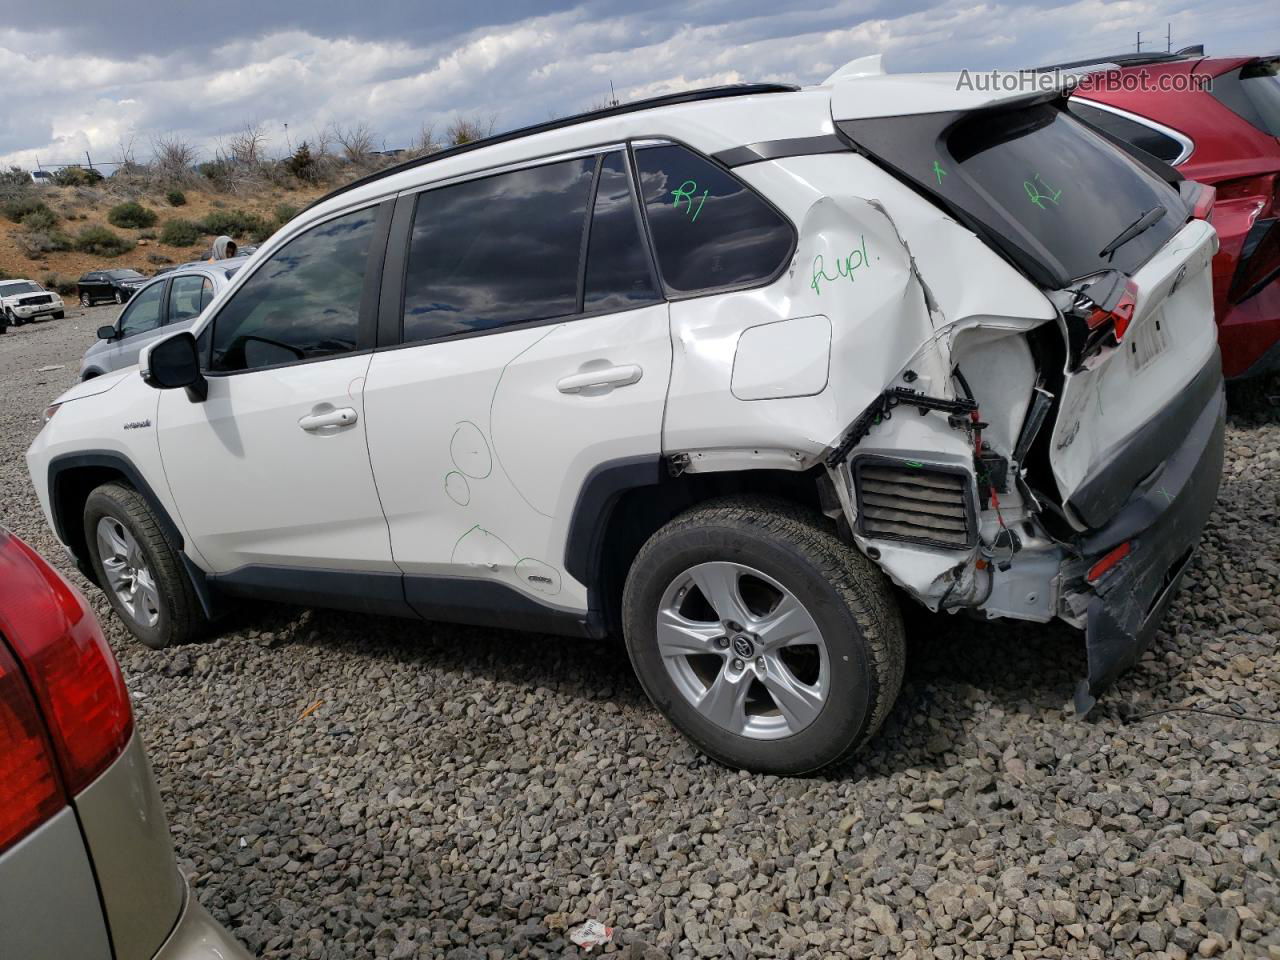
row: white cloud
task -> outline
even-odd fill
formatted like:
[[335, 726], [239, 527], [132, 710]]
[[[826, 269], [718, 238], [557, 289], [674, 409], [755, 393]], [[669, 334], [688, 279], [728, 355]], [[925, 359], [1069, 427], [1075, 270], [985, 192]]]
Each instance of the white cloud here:
[[[610, 80], [620, 98], [633, 99], [695, 86], [753, 80], [815, 82], [854, 57], [882, 50], [891, 70], [1017, 67], [1127, 49], [1138, 28], [1153, 38], [1173, 21], [1176, 43], [1207, 42], [1212, 52], [1250, 52], [1280, 21], [1273, 0], [1228, 0], [1209, 9], [1189, 9], [1183, 0], [1043, 0], [1041, 4], [981, 3], [950, 7], [936, 0], [886, 7], [887, 0], [841, 0], [773, 10], [761, 0], [706, 0], [639, 11], [602, 12], [588, 0], [585, 6], [425, 40], [421, 29], [400, 37], [337, 35], [282, 25], [256, 35], [251, 21], [217, 42], [138, 54], [79, 51], [61, 31], [0, 29], [0, 77], [4, 78], [4, 109], [0, 116], [0, 162], [68, 161], [89, 149], [96, 159], [118, 155], [120, 142], [132, 139], [142, 156], [153, 137], [177, 134], [207, 151], [248, 122], [260, 122], [270, 135], [269, 150], [284, 152], [286, 122], [292, 143], [329, 124], [368, 123], [391, 147], [405, 144], [424, 122], [442, 126], [455, 115], [495, 116], [500, 129], [571, 113], [608, 98]], [[158, 1], [154, 17], [173, 17]]]

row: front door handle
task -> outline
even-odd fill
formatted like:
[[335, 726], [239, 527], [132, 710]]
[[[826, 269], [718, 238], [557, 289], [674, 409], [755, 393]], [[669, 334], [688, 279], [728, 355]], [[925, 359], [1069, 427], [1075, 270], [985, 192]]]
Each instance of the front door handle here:
[[355, 409], [349, 407], [336, 409], [304, 416], [298, 420], [298, 424], [304, 431], [313, 432], [330, 427], [343, 427], [348, 426], [356, 422], [357, 416]]
[[620, 365], [588, 370], [562, 378], [557, 383], [557, 389], [562, 393], [575, 394], [591, 388], [600, 387], [617, 387], [632, 384], [641, 379], [643, 368], [634, 364]]

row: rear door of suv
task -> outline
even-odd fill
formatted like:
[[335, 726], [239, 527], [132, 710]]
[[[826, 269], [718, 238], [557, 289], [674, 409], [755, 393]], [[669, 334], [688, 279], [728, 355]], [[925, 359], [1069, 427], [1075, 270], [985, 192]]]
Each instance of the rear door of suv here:
[[593, 470], [629, 458], [657, 460], [671, 359], [668, 313], [646, 245], [627, 150], [611, 145], [406, 193], [398, 202], [381, 302], [380, 341], [364, 390], [371, 456], [397, 562], [406, 574], [406, 594], [419, 613], [475, 620], [478, 614], [456, 577], [487, 582], [486, 599], [523, 596], [578, 612], [587, 609], [586, 590], [565, 567], [565, 545], [576, 499]]

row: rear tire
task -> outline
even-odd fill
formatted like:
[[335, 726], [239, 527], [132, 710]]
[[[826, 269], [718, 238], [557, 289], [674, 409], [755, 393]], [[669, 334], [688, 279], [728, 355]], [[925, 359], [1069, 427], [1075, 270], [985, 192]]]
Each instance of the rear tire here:
[[164, 535], [156, 518], [142, 496], [132, 488], [120, 483], [107, 483], [94, 489], [84, 503], [84, 529], [92, 570], [116, 614], [137, 640], [157, 649], [197, 638], [205, 624], [199, 602], [183, 568], [181, 557]]
[[92, 300], [88, 293], [81, 293], [79, 299], [80, 307], [87, 308], [92, 306]]
[[116, 304], [123, 304], [125, 301], [124, 295], [121, 291], [117, 290], [115, 293], [114, 298]]
[[[867, 558], [837, 538], [821, 517], [783, 501], [744, 497], [708, 502], [680, 515], [653, 535], [636, 556], [625, 583], [622, 615], [627, 648], [640, 682], [653, 703], [698, 749], [727, 766], [782, 776], [808, 773], [851, 756], [880, 728], [899, 692], [905, 665], [905, 643], [900, 615], [888, 580]], [[721, 606], [738, 611], [727, 616]]]

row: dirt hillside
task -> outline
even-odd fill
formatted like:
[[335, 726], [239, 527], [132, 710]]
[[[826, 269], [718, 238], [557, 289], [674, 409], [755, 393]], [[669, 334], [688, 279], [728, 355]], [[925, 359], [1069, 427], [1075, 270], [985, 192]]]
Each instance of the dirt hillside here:
[[[269, 230], [325, 192], [326, 187], [287, 189], [272, 185], [237, 193], [215, 192], [198, 188], [184, 188], [185, 203], [174, 207], [166, 197], [166, 190], [122, 192], [107, 183], [91, 187], [41, 186], [26, 195], [41, 199], [57, 219], [55, 226], [42, 234], [59, 234], [73, 241], [86, 227], [101, 226], [134, 243], [133, 248], [114, 256], [81, 252], [75, 249], [38, 251], [29, 239], [35, 232], [29, 226], [0, 215], [0, 277], [28, 278], [52, 287], [72, 285], [85, 271], [107, 268], [133, 268], [149, 276], [165, 266], [194, 260], [209, 248], [214, 236], [204, 232], [190, 246], [172, 246], [159, 241], [167, 221], [177, 219], [202, 224], [211, 213], [242, 213], [257, 216]], [[155, 212], [157, 219], [152, 227], [134, 229], [112, 225], [107, 218], [111, 208], [130, 199]], [[241, 243], [253, 242], [252, 236], [240, 236]]]

